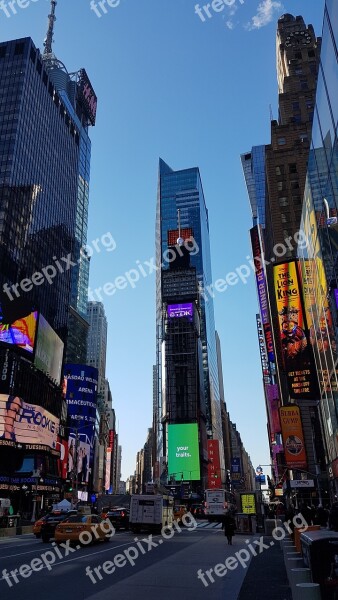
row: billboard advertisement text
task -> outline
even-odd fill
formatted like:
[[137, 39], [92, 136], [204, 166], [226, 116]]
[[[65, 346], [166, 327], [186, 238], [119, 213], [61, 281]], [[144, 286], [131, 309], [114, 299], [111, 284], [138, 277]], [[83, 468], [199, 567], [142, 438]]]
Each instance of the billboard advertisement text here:
[[285, 406], [280, 408], [280, 417], [285, 458], [286, 464], [288, 468], [307, 468], [307, 462], [301, 417], [299, 407], [295, 405], [291, 406]]
[[222, 482], [220, 462], [219, 445], [219, 440], [207, 440], [208, 456], [208, 489], [218, 489], [222, 487]]
[[316, 374], [311, 347], [308, 342], [306, 325], [303, 312], [300, 288], [297, 273], [297, 266], [295, 261], [274, 266], [274, 285], [279, 324], [279, 333], [284, 364], [287, 375], [289, 391], [291, 398], [300, 399], [315, 399], [318, 395]]
[[59, 428], [59, 419], [46, 410], [38, 406], [26, 402], [17, 396], [9, 396], [4, 394], [0, 394], [0, 446], [8, 446], [17, 447], [18, 444], [25, 445], [26, 450], [56, 450], [57, 446], [57, 439]]
[[174, 476], [178, 480], [184, 480], [191, 481], [200, 479], [200, 463], [199, 454], [198, 431], [198, 425], [195, 423], [186, 424], [168, 425], [168, 477]]

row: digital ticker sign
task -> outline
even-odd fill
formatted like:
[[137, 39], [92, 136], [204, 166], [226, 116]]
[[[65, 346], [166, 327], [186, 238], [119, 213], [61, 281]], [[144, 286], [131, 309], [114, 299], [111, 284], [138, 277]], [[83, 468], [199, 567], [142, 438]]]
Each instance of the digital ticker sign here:
[[176, 480], [181, 480], [191, 481], [200, 479], [200, 463], [199, 454], [198, 431], [198, 427], [196, 423], [178, 424], [168, 425], [168, 473], [169, 477], [174, 476]]

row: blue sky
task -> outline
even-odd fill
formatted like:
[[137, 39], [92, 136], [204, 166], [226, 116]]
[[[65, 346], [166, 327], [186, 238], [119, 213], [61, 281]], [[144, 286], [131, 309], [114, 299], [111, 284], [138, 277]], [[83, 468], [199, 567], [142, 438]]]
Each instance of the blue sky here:
[[[277, 18], [285, 12], [304, 16], [305, 21], [314, 25], [317, 35], [321, 34], [324, 0], [245, 0], [201, 20], [195, 12], [196, 0], [124, 0], [99, 18], [90, 7], [90, 0], [58, 0], [54, 50], [70, 71], [85, 67], [98, 96], [97, 125], [90, 133], [93, 144], [88, 243], [109, 231], [117, 244], [115, 251], [95, 253], [92, 257], [90, 283], [92, 290], [99, 287], [154, 257], [155, 213], [159, 155], [175, 170], [199, 165], [209, 214], [213, 275], [214, 282], [247, 261], [250, 251], [248, 230], [252, 224], [239, 155], [257, 144], [270, 142], [270, 104], [275, 119], [277, 115], [275, 36]], [[119, 424], [120, 442], [123, 448], [122, 474], [125, 479], [135, 470], [135, 453], [143, 446], [152, 418], [152, 366], [155, 360], [155, 273], [141, 278], [134, 286], [119, 290], [112, 296], [103, 296], [109, 327], [107, 370]], [[255, 466], [269, 463], [265, 413], [255, 318], [257, 306], [253, 275], [246, 285], [240, 283], [215, 296], [215, 321], [222, 343], [224, 383], [227, 406]], [[37, 0], [9, 17], [0, 11], [0, 40], [30, 36], [40, 48], [46, 32], [49, 0]]]

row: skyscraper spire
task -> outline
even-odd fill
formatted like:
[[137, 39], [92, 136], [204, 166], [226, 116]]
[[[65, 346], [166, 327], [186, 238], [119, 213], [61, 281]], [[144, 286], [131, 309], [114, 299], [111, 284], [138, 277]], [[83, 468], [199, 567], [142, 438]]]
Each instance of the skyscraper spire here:
[[57, 0], [51, 0], [51, 11], [49, 15], [48, 16], [48, 28], [46, 37], [44, 41], [44, 55], [49, 55], [53, 52], [52, 48], [54, 29], [54, 24], [56, 20], [55, 11], [56, 6], [57, 4]]

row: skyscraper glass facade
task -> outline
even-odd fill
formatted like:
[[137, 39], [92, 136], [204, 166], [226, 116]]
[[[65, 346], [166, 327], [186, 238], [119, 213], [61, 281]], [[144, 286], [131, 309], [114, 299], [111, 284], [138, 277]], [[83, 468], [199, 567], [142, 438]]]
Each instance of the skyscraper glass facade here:
[[[223, 458], [222, 429], [215, 332], [213, 300], [206, 291], [212, 282], [209, 233], [208, 211], [206, 207], [200, 174], [198, 167], [179, 171], [174, 171], [160, 160], [158, 195], [156, 228], [157, 258], [157, 264], [162, 266], [157, 272], [157, 375], [160, 381], [157, 387], [158, 393], [157, 420], [161, 421], [162, 403], [161, 391], [162, 387], [162, 369], [161, 342], [163, 334], [161, 282], [161, 271], [169, 269], [169, 264], [162, 260], [168, 247], [168, 231], [174, 231], [178, 229], [178, 210], [180, 210], [180, 223], [182, 229], [192, 229], [195, 246], [199, 249], [191, 255], [191, 266], [196, 268], [196, 274], [200, 290], [201, 318], [201, 333], [204, 380], [204, 395], [206, 400], [207, 426], [210, 435], [220, 440], [221, 447], [220, 452]], [[162, 427], [159, 427], [157, 433], [157, 443], [158, 459], [162, 454], [163, 450]]]
[[[9, 312], [17, 305], [19, 312], [26, 303], [39, 309], [68, 347], [72, 346], [70, 329], [77, 324], [77, 353], [82, 348], [79, 356], [73, 358], [74, 362], [86, 362], [86, 321], [89, 260], [82, 248], [86, 245], [89, 186], [90, 142], [87, 131], [89, 124], [81, 94], [80, 82], [68, 74], [58, 61], [52, 64], [45, 61], [29, 37], [0, 44], [0, 284], [2, 309]], [[41, 277], [38, 283], [20, 285], [22, 279], [31, 279], [34, 273], [41, 273], [48, 266], [50, 277]], [[6, 282], [12, 291], [4, 294], [3, 287]]]

